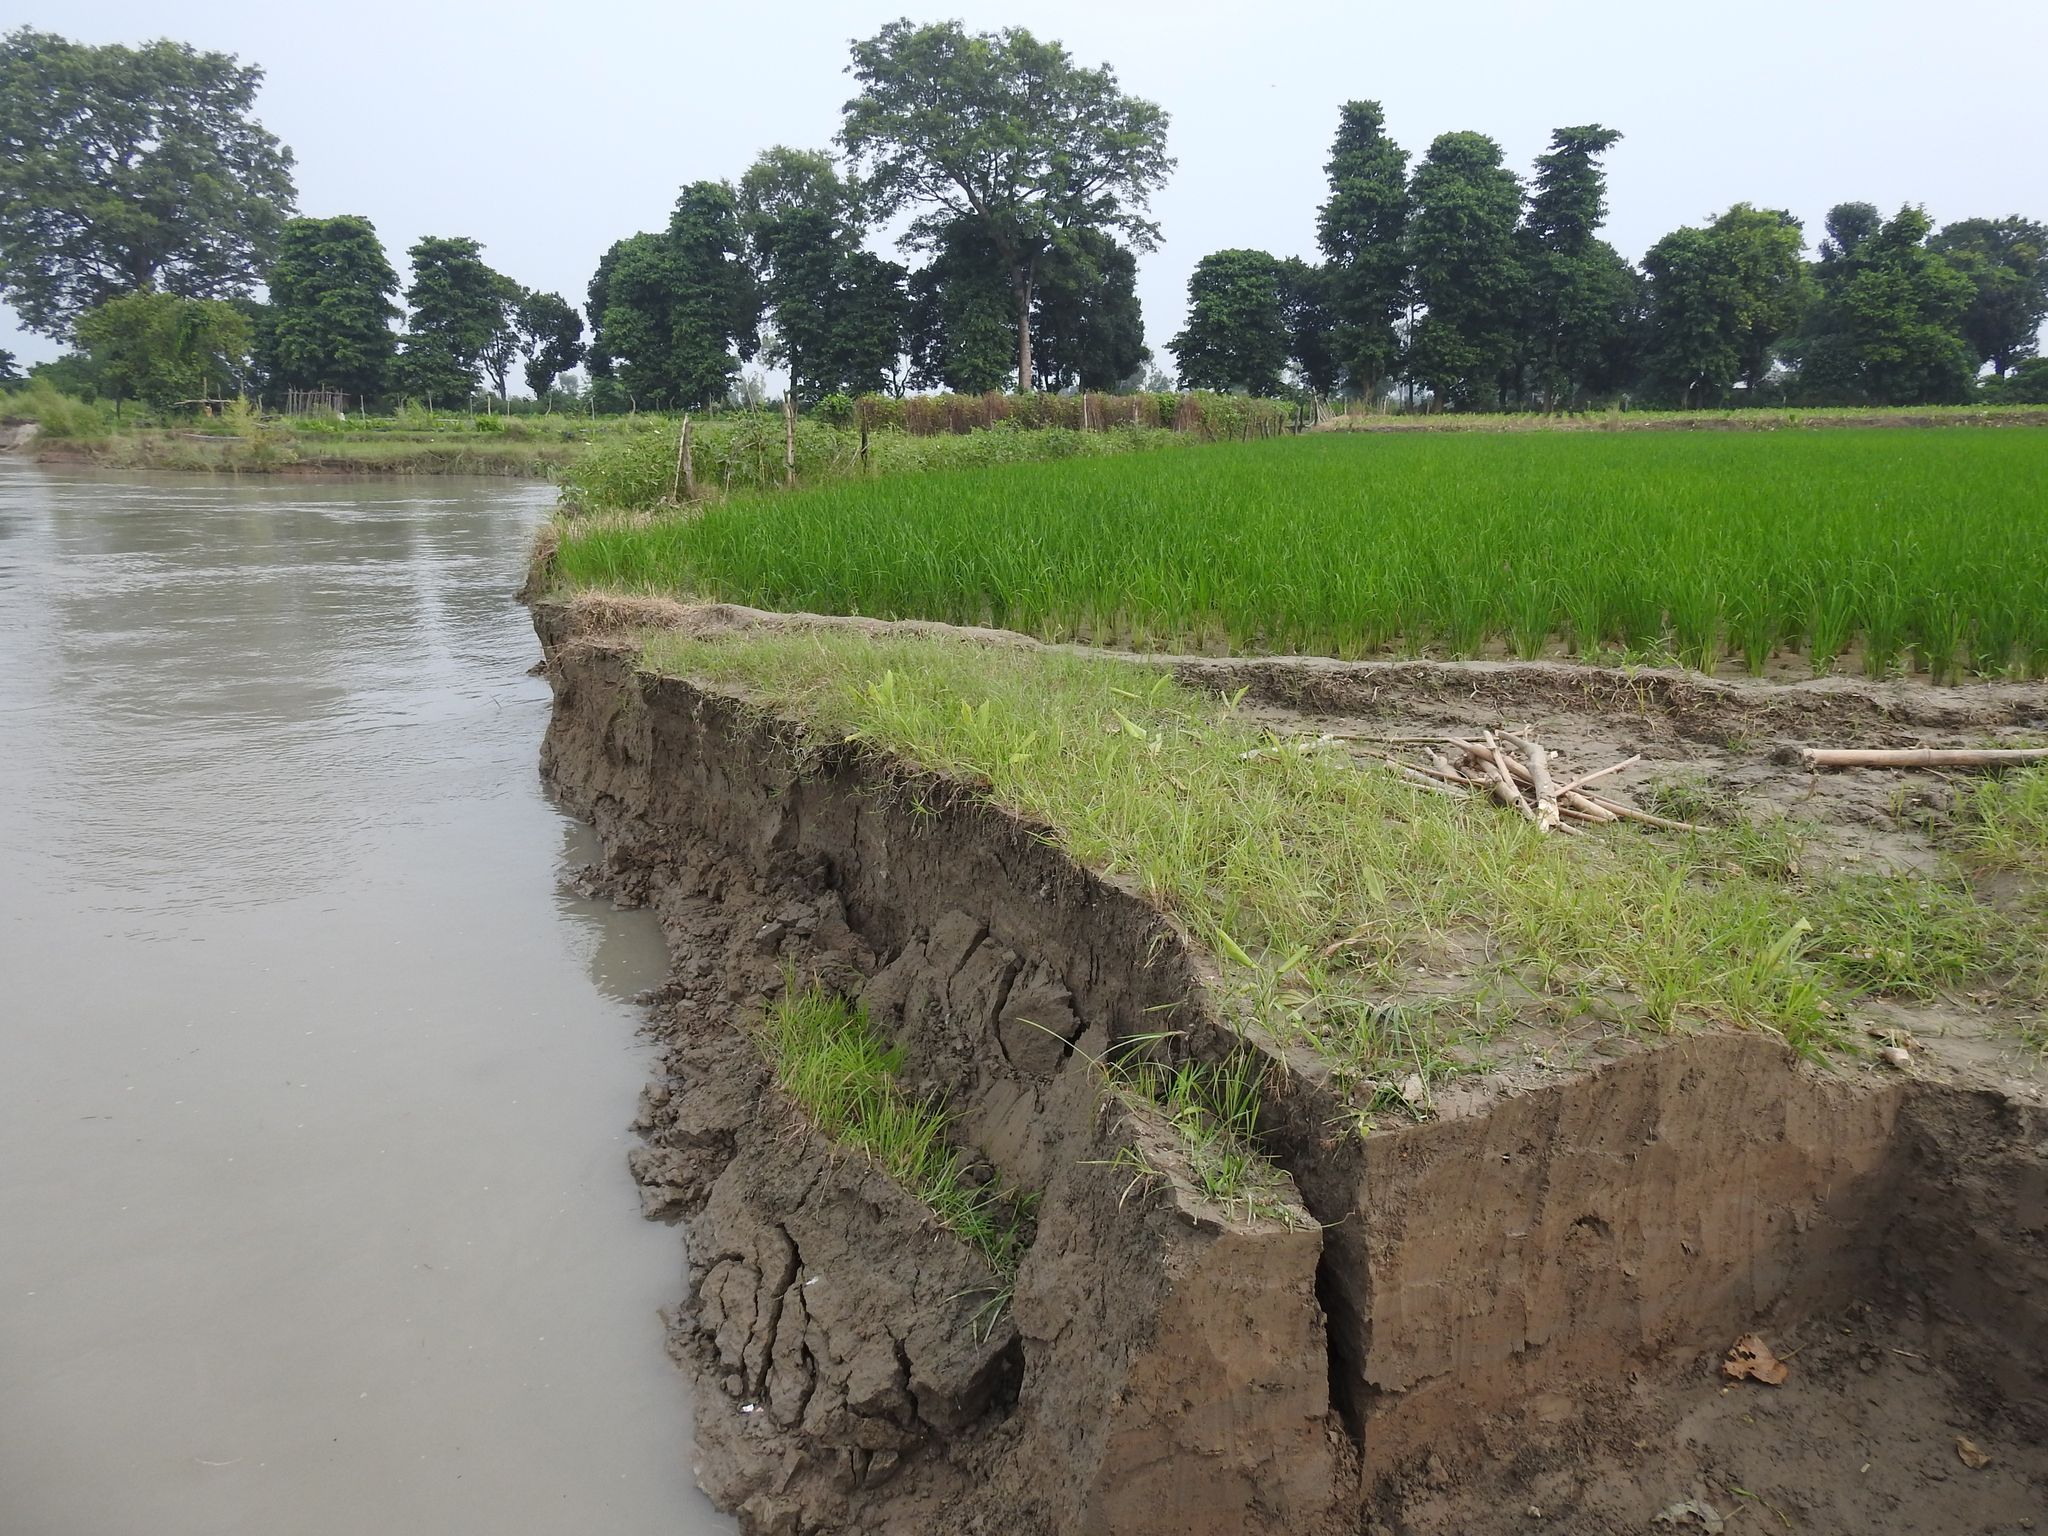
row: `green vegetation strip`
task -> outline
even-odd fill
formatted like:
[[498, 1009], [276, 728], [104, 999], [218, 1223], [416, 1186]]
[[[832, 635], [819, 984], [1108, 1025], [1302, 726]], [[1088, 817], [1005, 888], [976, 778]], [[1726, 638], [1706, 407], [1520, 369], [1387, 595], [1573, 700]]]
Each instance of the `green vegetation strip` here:
[[745, 690], [760, 704], [960, 780], [1034, 822], [1084, 864], [1136, 886], [1215, 950], [1240, 1006], [1278, 1035], [1311, 1044], [1362, 1090], [1364, 1106], [1402, 1112], [1407, 1074], [1432, 1082], [1476, 1060], [1465, 1048], [1519, 1021], [1593, 1017], [1666, 1031], [1717, 1021], [1769, 1031], [1810, 1054], [1849, 1038], [1843, 1019], [1861, 993], [1924, 998], [1960, 985], [2038, 995], [2047, 933], [1980, 902], [1959, 870], [1939, 877], [1812, 874], [1795, 829], [1783, 822], [1673, 835], [1615, 826], [1567, 843], [1484, 805], [1452, 802], [1321, 754], [1248, 754], [1264, 739], [1227, 701], [1197, 695], [1139, 664], [930, 638], [814, 632], [705, 640], [657, 634], [646, 641], [649, 666]]
[[1026, 1236], [1029, 1201], [991, 1181], [975, 1182], [968, 1159], [948, 1142], [948, 1118], [936, 1102], [911, 1098], [897, 1080], [902, 1053], [886, 1044], [861, 1008], [815, 985], [799, 986], [792, 977], [763, 1019], [759, 1040], [779, 1083], [827, 1139], [867, 1157], [930, 1208], [941, 1224], [972, 1245], [1006, 1286], [1014, 1277]]
[[998, 624], [1049, 639], [1360, 656], [1394, 645], [1467, 657], [1493, 649], [1534, 657], [1558, 646], [1708, 667], [1732, 654], [1758, 672], [1778, 653], [1803, 652], [1817, 672], [1852, 658], [1879, 675], [1911, 662], [1937, 675], [2048, 672], [2048, 428], [1845, 431], [1807, 434], [1413, 435], [1328, 434], [1303, 440], [1214, 445], [1190, 453], [1006, 466], [998, 471], [902, 475], [765, 498], [739, 498], [695, 516], [624, 525], [571, 524], [560, 551], [560, 571], [573, 585], [695, 595], [787, 610]]
[[[1083, 432], [1062, 427], [1031, 428], [1002, 423], [957, 434], [920, 435], [890, 428], [867, 433], [810, 419], [797, 422], [794, 436], [796, 485], [800, 488], [826, 483], [923, 474], [935, 470], [1004, 466], [1055, 459], [1094, 459], [1200, 443], [1198, 436], [1150, 426], [1123, 426]], [[680, 418], [648, 418], [641, 425], [615, 431], [594, 446], [563, 478], [569, 504], [585, 511], [642, 511], [689, 497], [679, 467]], [[762, 412], [743, 412], [691, 422], [691, 483], [700, 502], [738, 492], [786, 490], [788, 442], [782, 417]]]

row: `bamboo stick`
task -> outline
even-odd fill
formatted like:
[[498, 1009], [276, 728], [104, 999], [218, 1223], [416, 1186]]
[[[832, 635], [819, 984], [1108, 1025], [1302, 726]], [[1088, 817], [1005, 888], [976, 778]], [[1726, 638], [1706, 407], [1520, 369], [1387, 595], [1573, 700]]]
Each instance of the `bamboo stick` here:
[[1859, 767], [1978, 767], [2048, 761], [2048, 747], [2000, 749], [1950, 749], [1928, 748], [1898, 749], [1802, 749], [1801, 758], [1808, 769]]
[[1503, 802], [1516, 808], [1530, 821], [1537, 820], [1534, 812], [1516, 784], [1514, 774], [1503, 762], [1504, 756], [1491, 731], [1486, 734], [1487, 744], [1491, 754], [1488, 761], [1492, 766]]
[[1558, 797], [1549, 770], [1546, 750], [1531, 737], [1509, 734], [1506, 739], [1523, 753], [1529, 772], [1536, 822], [1543, 831], [1554, 830], [1560, 823]]
[[1557, 788], [1560, 799], [1566, 794], [1583, 788], [1587, 784], [1621, 771], [1641, 761], [1641, 754], [1635, 754], [1624, 760], [1602, 769], [1581, 776]]

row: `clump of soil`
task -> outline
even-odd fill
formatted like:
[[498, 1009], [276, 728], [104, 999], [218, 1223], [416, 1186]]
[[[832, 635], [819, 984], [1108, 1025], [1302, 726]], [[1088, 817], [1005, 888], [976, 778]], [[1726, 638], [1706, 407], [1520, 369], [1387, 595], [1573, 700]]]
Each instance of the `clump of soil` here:
[[[1720, 1031], [1647, 1041], [1614, 1030], [1522, 1032], [1418, 1121], [1358, 1136], [1343, 1087], [1275, 1046], [1262, 1131], [1283, 1208], [1253, 1211], [1205, 1200], [1159, 1116], [1104, 1089], [1098, 1059], [1169, 1027], [1198, 1055], [1239, 1048], [1208, 959], [1169, 919], [961, 786], [830, 743], [709, 689], [639, 671], [637, 645], [605, 629], [649, 614], [536, 609], [557, 698], [543, 772], [565, 804], [594, 821], [607, 853], [591, 884], [660, 913], [677, 967], [653, 1014], [668, 1055], [646, 1098], [635, 1165], [649, 1213], [688, 1224], [691, 1290], [674, 1316], [673, 1350], [698, 1383], [699, 1481], [751, 1531], [1460, 1532], [1708, 1530], [1708, 1518], [1796, 1530], [2021, 1529], [2048, 1504], [2048, 1113], [2030, 1057], [1985, 1019], [1935, 1005], [1900, 1010], [1914, 1065], [1813, 1066], [1763, 1036]], [[1185, 661], [1185, 679], [1242, 688], [1276, 731], [1373, 738], [1524, 724], [1580, 771], [1641, 751], [1624, 793], [1680, 776], [1706, 802], [1800, 809], [1821, 856], [1898, 868], [1931, 859], [1944, 785], [1933, 776], [1809, 775], [1779, 760], [1786, 744], [1947, 744], [2042, 728], [2048, 690], [1721, 683], [1536, 665]], [[744, 1026], [793, 974], [859, 999], [903, 1053], [905, 1085], [946, 1102], [959, 1140], [997, 1178], [1036, 1197], [1036, 1237], [1013, 1279], [998, 1276], [905, 1192], [815, 1135], [779, 1094]], [[1787, 1366], [1782, 1386], [1729, 1379], [1723, 1353], [1756, 1332]], [[667, 607], [662, 622], [745, 627], [745, 612]]]

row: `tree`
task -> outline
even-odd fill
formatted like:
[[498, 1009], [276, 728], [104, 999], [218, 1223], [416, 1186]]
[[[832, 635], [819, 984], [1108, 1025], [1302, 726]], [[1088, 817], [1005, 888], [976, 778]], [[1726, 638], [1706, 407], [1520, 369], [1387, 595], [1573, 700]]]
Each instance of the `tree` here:
[[865, 392], [892, 374], [902, 347], [904, 270], [863, 249], [866, 227], [855, 188], [843, 180], [829, 155], [777, 147], [762, 154], [739, 183], [739, 205], [754, 271], [775, 330], [767, 356], [789, 368], [792, 388], [801, 400], [813, 401], [830, 392]]
[[1973, 282], [1975, 293], [1961, 321], [1962, 333], [1980, 364], [1989, 363], [2001, 377], [2038, 350], [2040, 328], [2048, 318], [2048, 226], [2014, 216], [2002, 219], [1967, 219], [1944, 227], [1928, 244]]
[[1183, 387], [1273, 396], [1282, 393], [1284, 369], [1289, 358], [1289, 336], [1285, 310], [1282, 263], [1264, 251], [1235, 249], [1212, 253], [1199, 261], [1188, 283], [1189, 311], [1186, 327], [1169, 342]]
[[1333, 339], [1336, 328], [1331, 300], [1333, 281], [1331, 270], [1290, 257], [1279, 262], [1283, 323], [1288, 337], [1288, 360], [1301, 384], [1317, 396], [1328, 396], [1336, 391], [1342, 370]]
[[529, 291], [523, 294], [514, 314], [514, 324], [525, 361], [523, 373], [526, 384], [536, 399], [546, 404], [550, 399], [558, 376], [576, 367], [585, 358], [584, 320], [577, 310], [558, 294]]
[[1789, 213], [1736, 204], [1704, 228], [1684, 227], [1660, 239], [1644, 257], [1644, 370], [1652, 393], [1689, 409], [1719, 402], [1739, 379], [1755, 394], [1771, 369], [1779, 341], [1797, 325], [1809, 298], [1809, 283], [1801, 254], [1804, 243], [1799, 222]]
[[6, 349], [0, 349], [0, 384], [13, 383], [21, 380], [23, 376], [15, 353]]
[[1327, 306], [1334, 331], [1330, 344], [1339, 368], [1356, 393], [1375, 399], [1383, 380], [1394, 372], [1402, 352], [1397, 328], [1407, 300], [1408, 254], [1403, 239], [1409, 208], [1407, 177], [1408, 154], [1384, 134], [1384, 114], [1378, 101], [1354, 101], [1343, 105], [1327, 171], [1331, 194], [1318, 213], [1318, 242], [1328, 270]]
[[85, 46], [23, 27], [0, 42], [0, 288], [28, 329], [63, 339], [81, 313], [115, 296], [145, 290], [192, 298], [225, 298], [251, 291], [268, 263], [294, 202], [291, 153], [249, 115], [263, 72], [226, 56], [163, 40], [137, 48]]
[[401, 370], [406, 390], [419, 397], [467, 402], [476, 389], [478, 369], [490, 358], [500, 379], [510, 359], [503, 343], [508, 331], [505, 311], [511, 284], [483, 261], [478, 241], [464, 237], [425, 237], [409, 249], [413, 278], [405, 293], [409, 314]]
[[1499, 145], [1477, 133], [1457, 132], [1438, 136], [1413, 176], [1407, 236], [1415, 296], [1427, 311], [1413, 329], [1407, 368], [1442, 403], [1458, 409], [1495, 400], [1514, 355], [1519, 304], [1525, 278], [1517, 253], [1516, 234], [1523, 196], [1519, 180], [1503, 166]]
[[1022, 28], [970, 35], [955, 22], [917, 26], [906, 19], [853, 46], [851, 70], [862, 91], [845, 105], [841, 142], [866, 179], [866, 196], [878, 216], [917, 207], [906, 240], [936, 249], [956, 222], [969, 222], [987, 239], [1002, 263], [1010, 288], [1018, 389], [1032, 388], [1031, 315], [1044, 265], [1054, 252], [1074, 253], [1082, 231], [1120, 232], [1136, 249], [1150, 250], [1158, 229], [1146, 216], [1152, 191], [1162, 185], [1173, 163], [1165, 154], [1166, 113], [1154, 104], [1122, 93], [1110, 68], [1081, 69], [1058, 43], [1042, 43]]
[[1520, 237], [1521, 263], [1527, 284], [1522, 319], [1522, 355], [1517, 386], [1534, 392], [1551, 408], [1568, 407], [1589, 390], [1619, 386], [1625, 366], [1624, 345], [1634, 323], [1638, 294], [1634, 271], [1612, 246], [1596, 237], [1606, 218], [1606, 177], [1598, 159], [1623, 136], [1599, 124], [1555, 130], [1547, 153], [1540, 156]]
[[86, 353], [98, 388], [115, 399], [136, 398], [162, 408], [240, 388], [251, 351], [249, 320], [230, 302], [140, 291], [110, 299], [78, 318], [75, 330], [77, 341]]
[[324, 219], [298, 218], [283, 226], [276, 260], [268, 275], [269, 303], [259, 350], [274, 387], [339, 391], [354, 396], [380, 396], [387, 390], [398, 344], [390, 323], [402, 313], [392, 301], [399, 283], [369, 219], [347, 215]]
[[1975, 284], [1927, 244], [1932, 226], [1924, 210], [1908, 205], [1888, 221], [1879, 222], [1869, 204], [1844, 204], [1831, 212], [1815, 275], [1819, 295], [1793, 348], [1799, 364], [1798, 397], [1809, 402], [1892, 405], [1960, 402], [1970, 396], [1977, 364], [1960, 328], [1975, 296]]
[[909, 310], [906, 333], [911, 382], [918, 387], [982, 393], [1001, 388], [1015, 364], [1015, 345], [1009, 277], [993, 244], [977, 224], [962, 219], [937, 235], [934, 259], [909, 278]]
[[745, 243], [734, 188], [723, 182], [700, 181], [682, 189], [667, 229], [616, 242], [603, 259], [590, 285], [588, 309], [594, 333], [588, 356], [594, 384], [615, 378], [632, 401], [697, 409], [725, 397], [740, 363], [755, 356], [761, 308], [760, 293], [745, 260]]
[[1099, 391], [1112, 390], [1151, 360], [1145, 342], [1141, 305], [1136, 292], [1136, 253], [1100, 231], [1082, 231], [1070, 249], [1056, 252], [1042, 274], [1032, 319], [1032, 351], [1037, 387], [1058, 391], [1071, 387]]

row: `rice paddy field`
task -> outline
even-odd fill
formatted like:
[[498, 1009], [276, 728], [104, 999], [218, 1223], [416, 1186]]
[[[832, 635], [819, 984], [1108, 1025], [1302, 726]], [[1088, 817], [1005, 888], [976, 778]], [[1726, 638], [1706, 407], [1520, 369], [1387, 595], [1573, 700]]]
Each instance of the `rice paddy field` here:
[[1911, 668], [1935, 678], [2048, 674], [2048, 427], [1701, 434], [1333, 434], [1151, 454], [880, 478], [729, 501], [670, 519], [578, 520], [565, 527], [556, 569], [573, 586], [693, 595], [778, 609], [999, 625], [1048, 639], [1246, 653], [1622, 656], [1760, 673], [1776, 663], [1886, 675]]

